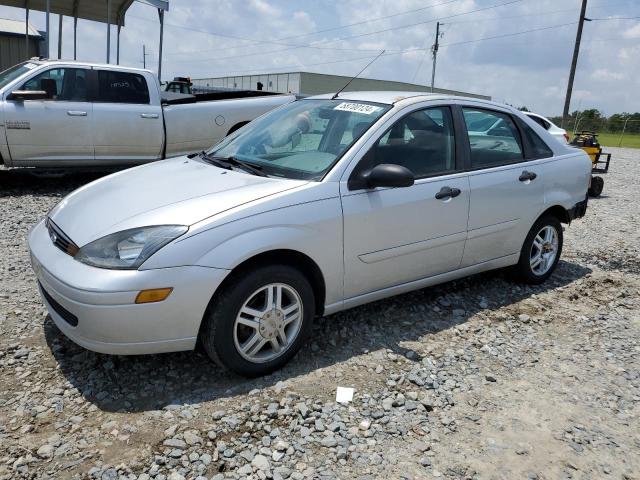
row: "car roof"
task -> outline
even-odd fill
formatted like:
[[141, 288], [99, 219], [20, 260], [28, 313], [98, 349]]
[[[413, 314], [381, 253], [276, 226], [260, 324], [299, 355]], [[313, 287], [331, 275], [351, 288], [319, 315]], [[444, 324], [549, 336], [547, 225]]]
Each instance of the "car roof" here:
[[[406, 99], [413, 99], [419, 97], [426, 99], [434, 99], [457, 98], [451, 95], [435, 94], [426, 92], [404, 91], [350, 91], [346, 92], [341, 92], [336, 99], [343, 100], [360, 101], [373, 102], [387, 104], [393, 104]], [[331, 99], [335, 93], [329, 93], [310, 97], [307, 97], [311, 99]]]
[[[449, 101], [462, 100], [486, 105], [490, 107], [492, 106], [513, 111], [518, 111], [508, 105], [487, 100], [470, 97], [436, 93], [408, 91], [350, 91], [340, 93], [337, 100], [341, 100], [371, 102], [393, 105], [408, 105], [422, 101], [431, 100], [442, 100]], [[331, 99], [334, 94], [331, 93], [309, 97], [307, 99]]]

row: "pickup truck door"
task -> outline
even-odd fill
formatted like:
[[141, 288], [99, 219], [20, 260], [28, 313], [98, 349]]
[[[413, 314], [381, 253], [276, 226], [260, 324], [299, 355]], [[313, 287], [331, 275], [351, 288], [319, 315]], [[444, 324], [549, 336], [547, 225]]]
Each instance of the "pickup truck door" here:
[[29, 79], [15, 90], [44, 90], [49, 94], [49, 98], [41, 100], [5, 100], [5, 125], [7, 141], [13, 166], [46, 166], [47, 162], [55, 161], [57, 166], [62, 162], [68, 165], [92, 163], [94, 156], [91, 127], [93, 109], [87, 95], [87, 78], [89, 69], [80, 67], [59, 67], [46, 70]]
[[145, 76], [132, 72], [103, 69], [94, 69], [94, 83], [96, 91], [94, 100], [93, 133], [96, 163], [142, 163], [159, 159], [162, 152], [164, 138], [163, 115], [157, 86], [153, 84], [149, 85]]
[[[466, 238], [469, 201], [469, 183], [466, 172], [461, 172], [454, 135], [453, 117], [448, 106], [417, 110], [399, 119], [374, 143], [349, 176], [349, 182], [341, 181], [341, 196], [344, 220], [344, 260], [345, 270], [344, 297], [350, 298], [458, 269], [462, 257]], [[416, 180], [413, 186], [400, 188], [369, 188], [358, 183], [359, 174], [378, 164], [399, 164], [413, 171]]]

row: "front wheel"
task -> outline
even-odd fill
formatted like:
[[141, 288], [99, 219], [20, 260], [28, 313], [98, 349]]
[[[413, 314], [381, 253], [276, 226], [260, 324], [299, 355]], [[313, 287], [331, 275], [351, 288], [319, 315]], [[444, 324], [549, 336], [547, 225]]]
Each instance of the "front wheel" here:
[[283, 265], [269, 265], [246, 272], [231, 280], [212, 301], [205, 315], [201, 332], [202, 345], [210, 358], [220, 365], [243, 376], [253, 377], [268, 374], [286, 364], [299, 350], [310, 333], [315, 307], [314, 293], [310, 283], [302, 273], [291, 267]]
[[563, 244], [563, 234], [561, 222], [554, 216], [546, 215], [536, 221], [526, 238], [520, 254], [519, 262], [514, 268], [517, 278], [522, 282], [535, 285], [543, 283], [554, 271], [560, 258]]

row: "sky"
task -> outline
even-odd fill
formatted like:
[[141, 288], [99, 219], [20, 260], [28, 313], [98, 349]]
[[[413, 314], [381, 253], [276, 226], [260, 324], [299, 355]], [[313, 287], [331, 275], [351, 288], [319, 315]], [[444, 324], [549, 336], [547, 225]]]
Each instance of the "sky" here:
[[[562, 111], [579, 15], [581, 0], [172, 0], [165, 18], [163, 80], [179, 76], [205, 78], [231, 75], [295, 71], [306, 71], [353, 76], [383, 49], [387, 52], [363, 73], [364, 77], [430, 85], [432, 68], [431, 46], [434, 42], [437, 20], [442, 22], [435, 83], [436, 87], [489, 95], [496, 101], [522, 106], [547, 116], [559, 115]], [[640, 0], [589, 0], [586, 16], [594, 20], [585, 24], [570, 110], [596, 108], [607, 114], [640, 111]], [[143, 44], [147, 47], [147, 68], [157, 69], [159, 25], [156, 9], [137, 1], [129, 9], [121, 36], [121, 64], [142, 68]], [[78, 60], [106, 62], [106, 24], [80, 20], [78, 26]], [[72, 59], [72, 18], [64, 18], [62, 57]], [[0, 18], [24, 20], [24, 10], [0, 6]], [[52, 16], [51, 55], [57, 55], [58, 17]], [[30, 22], [40, 30], [45, 30], [44, 13], [32, 12]], [[115, 27], [112, 32], [112, 52], [115, 52]]]

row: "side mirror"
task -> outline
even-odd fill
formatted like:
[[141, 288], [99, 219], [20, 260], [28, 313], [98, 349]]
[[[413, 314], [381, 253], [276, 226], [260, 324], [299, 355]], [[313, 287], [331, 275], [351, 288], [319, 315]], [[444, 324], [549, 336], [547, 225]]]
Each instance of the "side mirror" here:
[[395, 164], [379, 164], [370, 170], [363, 172], [361, 176], [367, 188], [386, 187], [408, 187], [413, 185], [415, 180], [414, 174], [408, 168]]
[[45, 100], [50, 98], [46, 91], [42, 90], [35, 91], [27, 90], [15, 90], [8, 95], [7, 99], [10, 100], [24, 101], [25, 100]]

